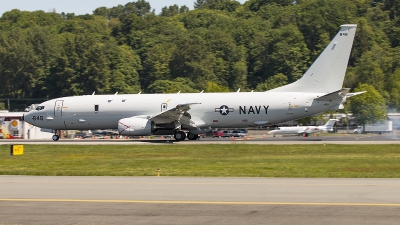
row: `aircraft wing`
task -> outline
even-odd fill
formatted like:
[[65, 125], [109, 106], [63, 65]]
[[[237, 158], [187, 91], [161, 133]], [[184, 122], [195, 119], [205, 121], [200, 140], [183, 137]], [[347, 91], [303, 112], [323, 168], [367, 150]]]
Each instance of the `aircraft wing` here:
[[191, 108], [191, 106], [198, 104], [202, 104], [200, 103], [185, 103], [183, 104], [179, 104], [175, 107], [156, 115], [151, 117], [150, 119], [154, 121], [156, 123], [168, 123], [177, 122], [181, 124], [181, 123], [189, 125], [190, 123], [191, 116], [188, 112]]
[[311, 130], [310, 127], [306, 127], [303, 129], [298, 131], [298, 134], [306, 133], [310, 133]]

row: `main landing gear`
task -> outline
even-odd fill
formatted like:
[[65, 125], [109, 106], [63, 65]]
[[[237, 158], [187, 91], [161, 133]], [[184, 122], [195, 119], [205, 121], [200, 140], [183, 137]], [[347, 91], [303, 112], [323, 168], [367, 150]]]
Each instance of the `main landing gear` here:
[[185, 140], [186, 136], [186, 133], [182, 131], [176, 131], [174, 135], [175, 140], [177, 141], [181, 141]]
[[186, 137], [190, 140], [195, 140], [199, 139], [199, 135], [195, 134], [189, 133], [186, 135], [187, 134], [183, 131], [176, 131], [174, 135], [175, 140], [178, 141], [182, 141], [186, 139]]
[[188, 139], [191, 140], [195, 140], [199, 139], [199, 135], [190, 133], [188, 133], [187, 136]]

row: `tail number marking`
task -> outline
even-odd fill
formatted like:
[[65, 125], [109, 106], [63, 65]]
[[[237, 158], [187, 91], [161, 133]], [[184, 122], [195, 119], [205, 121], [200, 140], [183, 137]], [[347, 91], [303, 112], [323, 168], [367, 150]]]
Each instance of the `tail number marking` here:
[[35, 121], [43, 121], [44, 119], [44, 117], [42, 116], [32, 116], [32, 120]]

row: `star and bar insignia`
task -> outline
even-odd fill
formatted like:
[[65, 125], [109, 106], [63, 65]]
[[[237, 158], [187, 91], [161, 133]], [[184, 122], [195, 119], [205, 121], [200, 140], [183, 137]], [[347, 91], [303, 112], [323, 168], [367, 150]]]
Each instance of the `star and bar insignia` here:
[[229, 106], [223, 105], [221, 107], [217, 108], [215, 108], [215, 112], [219, 112], [220, 114], [224, 116], [229, 114], [229, 112], [233, 112], [235, 110], [232, 108], [227, 107]]

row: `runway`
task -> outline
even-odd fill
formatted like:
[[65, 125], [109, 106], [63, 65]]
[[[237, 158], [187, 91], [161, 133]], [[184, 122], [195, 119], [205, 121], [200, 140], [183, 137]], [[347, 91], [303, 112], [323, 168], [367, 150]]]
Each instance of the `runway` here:
[[400, 135], [392, 133], [394, 134], [386, 134], [382, 135], [374, 134], [370, 134], [330, 135], [304, 138], [299, 136], [278, 136], [276, 137], [260, 135], [250, 135], [245, 138], [237, 138], [233, 139], [229, 138], [216, 138], [208, 137], [193, 141], [189, 141], [187, 140], [178, 142], [171, 138], [156, 137], [152, 138], [148, 137], [139, 139], [140, 138], [128, 139], [61, 139], [56, 142], [50, 139], [29, 140], [23, 139], [8, 140], [0, 139], [0, 144], [48, 144], [61, 145], [65, 144], [82, 145], [107, 145], [109, 144], [122, 145], [166, 144], [235, 144], [233, 143], [242, 144], [262, 144], [266, 145], [299, 144], [400, 144]]
[[400, 219], [400, 179], [315, 179], [267, 178], [214, 178], [170, 177], [46, 177], [24, 176], [0, 176], [0, 222], [7, 224], [397, 224]]
[[[25, 176], [0, 176], [0, 223], [5, 224], [361, 224], [397, 224], [400, 220], [400, 179], [356, 179], [262, 178], [221, 178], [165, 177], [47, 177]], [[195, 141], [176, 142], [170, 139], [157, 138], [153, 139], [93, 140], [89, 139], [61, 140], [57, 142], [50, 140], [0, 140], [0, 144], [53, 144], [82, 145], [121, 144], [125, 145], [206, 144], [261, 144], [265, 145], [286, 144], [400, 144], [400, 140], [396, 136], [382, 135], [355, 135], [343, 136], [334, 135], [317, 137], [270, 137], [256, 136], [245, 139], [214, 138], [205, 138]]]

